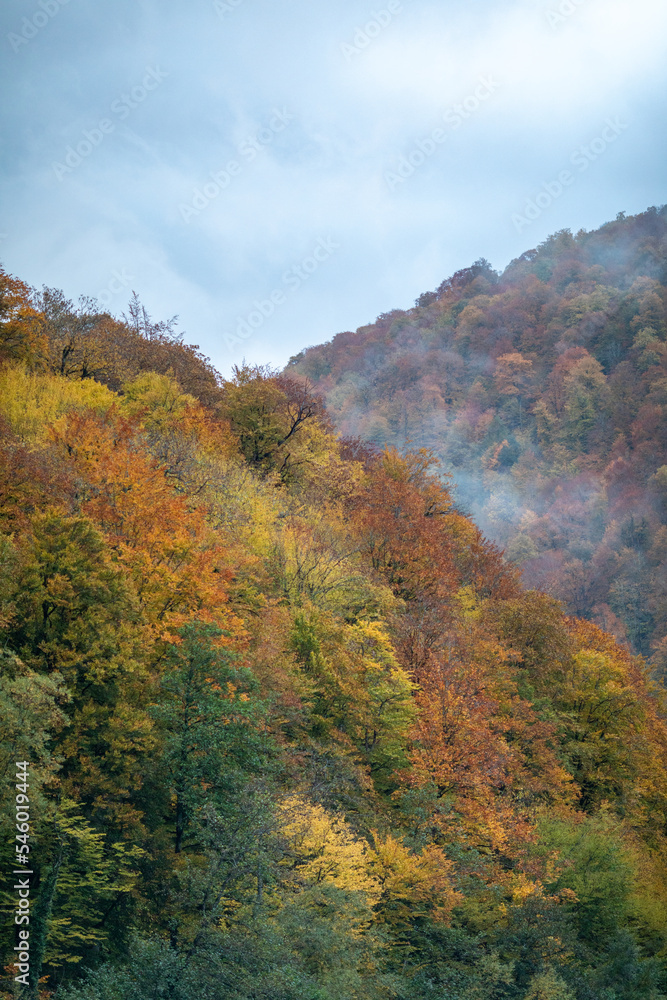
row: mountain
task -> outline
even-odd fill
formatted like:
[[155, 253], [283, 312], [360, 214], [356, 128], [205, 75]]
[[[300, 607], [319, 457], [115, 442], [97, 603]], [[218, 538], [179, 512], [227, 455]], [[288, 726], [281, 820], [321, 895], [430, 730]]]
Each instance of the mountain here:
[[522, 570], [524, 583], [562, 599], [570, 613], [597, 623], [652, 661], [656, 673], [665, 676], [667, 665], [667, 209], [663, 206], [629, 218], [623, 214], [594, 232], [561, 230], [514, 261], [500, 275], [482, 258], [419, 297], [413, 309], [383, 313], [373, 324], [335, 336], [329, 343], [306, 349], [289, 361], [288, 373], [307, 377], [322, 396], [339, 433], [385, 447], [430, 449], [454, 484], [456, 501]]
[[[5, 879], [0, 917], [0, 1000], [490, 1000], [660, 1000], [667, 998], [667, 733], [664, 691], [650, 679], [644, 661], [590, 620], [568, 616], [555, 598], [521, 586], [516, 568], [456, 504], [436, 460], [426, 448], [378, 447], [335, 433], [330, 415], [303, 375], [243, 365], [227, 380], [167, 322], [154, 322], [135, 298], [120, 320], [48, 288], [39, 293], [0, 270], [0, 860]], [[518, 494], [531, 465], [561, 459], [571, 482], [593, 483], [598, 468], [582, 469], [587, 447], [604, 448], [606, 426], [590, 399], [606, 401], [612, 379], [586, 348], [566, 346], [545, 373], [544, 413], [537, 398], [541, 327], [532, 330], [533, 361], [505, 337], [494, 361], [486, 350], [493, 302], [525, 332], [522, 287], [545, 304], [554, 274], [534, 275], [535, 259], [522, 262], [506, 287], [483, 261], [456, 277], [412, 314], [390, 317], [354, 337], [370, 400], [374, 360], [390, 398], [370, 421], [408, 420], [424, 389], [400, 389], [418, 357], [434, 388], [419, 419], [433, 431], [457, 407], [461, 462], [478, 447], [481, 489], [497, 481]], [[623, 319], [640, 345], [624, 347], [640, 382], [662, 363], [657, 277], [631, 280]], [[622, 521], [618, 558], [650, 558], [656, 543]], [[460, 427], [486, 413], [508, 439], [486, 446]], [[576, 299], [612, 302], [590, 281]], [[563, 234], [553, 242], [572, 256], [577, 243]], [[423, 361], [429, 329], [436, 363]], [[403, 328], [406, 348], [387, 360]], [[364, 430], [360, 405], [349, 429]], [[663, 225], [657, 214], [636, 226]]]

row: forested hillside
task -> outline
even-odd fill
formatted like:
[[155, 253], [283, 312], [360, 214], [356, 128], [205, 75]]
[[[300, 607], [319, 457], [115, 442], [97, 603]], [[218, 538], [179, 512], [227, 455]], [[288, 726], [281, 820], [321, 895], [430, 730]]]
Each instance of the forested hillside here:
[[[657, 1000], [667, 997], [667, 729], [664, 704], [641, 659], [590, 620], [567, 616], [555, 598], [522, 588], [515, 569], [457, 506], [433, 454], [404, 444], [419, 433], [475, 476], [503, 512], [504, 497], [531, 499], [519, 539], [537, 569], [549, 557], [565, 570], [607, 558], [625, 587], [645, 586], [644, 566], [659, 565], [661, 454], [652, 455], [659, 424], [664, 328], [659, 276], [627, 277], [658, 258], [636, 248], [661, 234], [665, 218], [655, 213], [588, 237], [558, 236], [498, 280], [485, 265], [453, 280], [414, 312], [383, 317], [375, 327], [313, 352], [289, 375], [243, 366], [227, 382], [166, 323], [154, 323], [135, 298], [122, 321], [49, 290], [37, 294], [3, 271], [0, 280], [0, 732], [3, 996], [84, 1000]], [[320, 400], [299, 372], [306, 369], [326, 390], [332, 415], [348, 414], [350, 430], [402, 446], [377, 449], [336, 433]], [[566, 478], [560, 501], [564, 522], [547, 558], [556, 513], [547, 488], [559, 469]], [[29, 872], [29, 923], [16, 923], [20, 912], [15, 870]], [[22, 986], [16, 961], [28, 939], [30, 972]], [[634, 492], [640, 474], [656, 484], [650, 503]], [[356, 385], [341, 362], [356, 350]], [[552, 365], [549, 344], [567, 344]], [[649, 613], [659, 622], [659, 594]]]
[[334, 424], [344, 435], [357, 435], [379, 446], [430, 447], [456, 483], [455, 500], [522, 570], [524, 582], [563, 599], [570, 613], [600, 624], [653, 662], [658, 675], [667, 673], [667, 209], [662, 207], [628, 219], [622, 215], [594, 232], [559, 232], [497, 273], [482, 259], [418, 298], [415, 309], [385, 313], [372, 324], [294, 357], [287, 371], [308, 376], [323, 396]]

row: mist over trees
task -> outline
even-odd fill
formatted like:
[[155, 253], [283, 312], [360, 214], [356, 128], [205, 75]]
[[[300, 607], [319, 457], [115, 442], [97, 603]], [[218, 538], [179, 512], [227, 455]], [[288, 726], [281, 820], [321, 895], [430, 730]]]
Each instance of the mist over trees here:
[[413, 310], [388, 312], [355, 333], [340, 333], [328, 344], [308, 349], [292, 359], [287, 371], [308, 376], [324, 398], [337, 430], [383, 447], [431, 448], [455, 483], [454, 499], [521, 569], [524, 583], [562, 599], [569, 612], [599, 624], [652, 662], [658, 676], [667, 671], [667, 274], [667, 210], [663, 207], [627, 219], [624, 214], [593, 232], [558, 232], [514, 261], [499, 275], [483, 258], [419, 297]]

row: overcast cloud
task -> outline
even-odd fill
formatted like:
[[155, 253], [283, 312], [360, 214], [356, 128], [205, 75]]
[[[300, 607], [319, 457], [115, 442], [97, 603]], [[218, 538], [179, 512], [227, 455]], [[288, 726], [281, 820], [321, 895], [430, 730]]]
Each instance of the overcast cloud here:
[[666, 201], [667, 4], [662, 0], [377, 0], [189, 0], [4, 0], [0, 21], [3, 60], [1, 258], [6, 268], [32, 284], [62, 287], [69, 296], [92, 295], [120, 314], [134, 288], [157, 319], [177, 313], [189, 340], [199, 343], [223, 373], [242, 359], [279, 366], [304, 347], [371, 321], [381, 312], [411, 306], [416, 296], [482, 255], [498, 269], [560, 228], [593, 229], [622, 211], [632, 214]]

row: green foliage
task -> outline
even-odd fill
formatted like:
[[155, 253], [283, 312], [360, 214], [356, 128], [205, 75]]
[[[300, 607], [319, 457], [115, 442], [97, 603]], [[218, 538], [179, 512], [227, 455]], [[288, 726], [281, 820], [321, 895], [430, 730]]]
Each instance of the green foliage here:
[[550, 968], [544, 972], [538, 973], [531, 979], [528, 991], [525, 995], [524, 1000], [575, 1000], [575, 995], [554, 970]]
[[564, 429], [567, 440], [577, 447], [583, 448], [595, 424], [604, 400], [606, 381], [601, 365], [594, 358], [584, 358], [572, 367], [564, 379], [563, 386], [565, 398], [564, 411]]
[[233, 432], [238, 436], [241, 453], [251, 466], [265, 473], [277, 470], [285, 479], [294, 463], [301, 460], [293, 456], [294, 449], [299, 452], [298, 438], [304, 425], [315, 417], [319, 409], [318, 402], [311, 395], [308, 384], [272, 372], [266, 367], [245, 365], [234, 369], [234, 379], [226, 384], [221, 412], [230, 422]]
[[152, 747], [150, 722], [134, 695], [146, 674], [139, 661], [140, 632], [134, 596], [122, 571], [113, 561], [102, 536], [87, 519], [51, 512], [33, 517], [32, 534], [22, 541], [14, 584], [13, 610], [3, 638], [32, 671], [62, 679], [70, 697], [66, 710], [70, 723], [58, 738], [58, 748], [63, 760], [62, 777], [69, 789], [92, 805], [110, 822], [124, 824], [131, 820], [125, 804], [141, 780], [136, 761]]
[[158, 940], [138, 940], [133, 943], [130, 964], [126, 967], [117, 967], [106, 965], [89, 975], [83, 984], [58, 991], [65, 1000], [163, 1000], [166, 996], [173, 1000], [192, 1000], [196, 997], [204, 995], [201, 991], [201, 984], [197, 982], [197, 970], [189, 967], [185, 959], [165, 943]]
[[56, 672], [46, 675], [37, 673], [8, 651], [2, 650], [0, 654], [0, 715], [3, 720], [2, 737], [0, 743], [0, 772], [2, 779], [1, 801], [8, 806], [16, 761], [30, 759], [33, 766], [33, 795], [38, 805], [40, 785], [49, 781], [59, 768], [58, 758], [53, 749], [53, 737], [70, 723], [63, 709], [69, 700], [69, 693], [64, 685], [62, 676]]
[[406, 671], [399, 666], [388, 635], [379, 624], [363, 620], [342, 626], [324, 615], [296, 615], [290, 644], [311, 686], [312, 710], [311, 733], [317, 737], [329, 736], [353, 743], [362, 759], [370, 765], [371, 774], [382, 787], [390, 780], [392, 772], [407, 765], [405, 750], [409, 731], [415, 716], [412, 694], [414, 687]]
[[213, 626], [192, 624], [179, 629], [178, 644], [170, 644], [165, 653], [164, 670], [151, 714], [157, 723], [161, 739], [160, 764], [165, 773], [165, 789], [173, 800], [175, 829], [174, 850], [180, 854], [188, 827], [207, 802], [223, 803], [225, 796], [236, 789], [243, 775], [256, 772], [265, 766], [270, 744], [262, 730], [265, 711], [257, 696], [257, 683], [251, 674], [236, 663], [237, 657], [227, 649], [215, 647], [214, 643], [223, 633]]
[[546, 886], [551, 893], [561, 893], [565, 888], [573, 894], [572, 902], [568, 904], [576, 922], [579, 940], [588, 948], [604, 949], [610, 938], [624, 926], [629, 910], [629, 899], [632, 888], [633, 872], [631, 860], [622, 840], [618, 825], [603, 813], [594, 818], [582, 819], [575, 824], [555, 820], [545, 820], [540, 823], [540, 848], [547, 852], [557, 852], [559, 870]]
[[119, 638], [123, 631], [123, 624], [135, 614], [131, 595], [122, 573], [112, 562], [102, 537], [88, 519], [65, 516], [52, 512], [33, 518], [32, 535], [22, 544], [21, 562], [15, 583], [14, 613], [7, 634], [7, 640], [27, 663], [44, 672], [60, 670], [73, 692], [92, 686], [101, 700], [109, 701], [110, 683], [126, 665], [120, 662]]
[[46, 819], [37, 855], [42, 888], [33, 919], [33, 959], [38, 977], [45, 953], [51, 967], [77, 963], [108, 937], [103, 921], [104, 911], [119, 893], [130, 893], [138, 877], [135, 867], [143, 852], [122, 842], [108, 843], [108, 838], [84, 819], [77, 804], [64, 798]]

